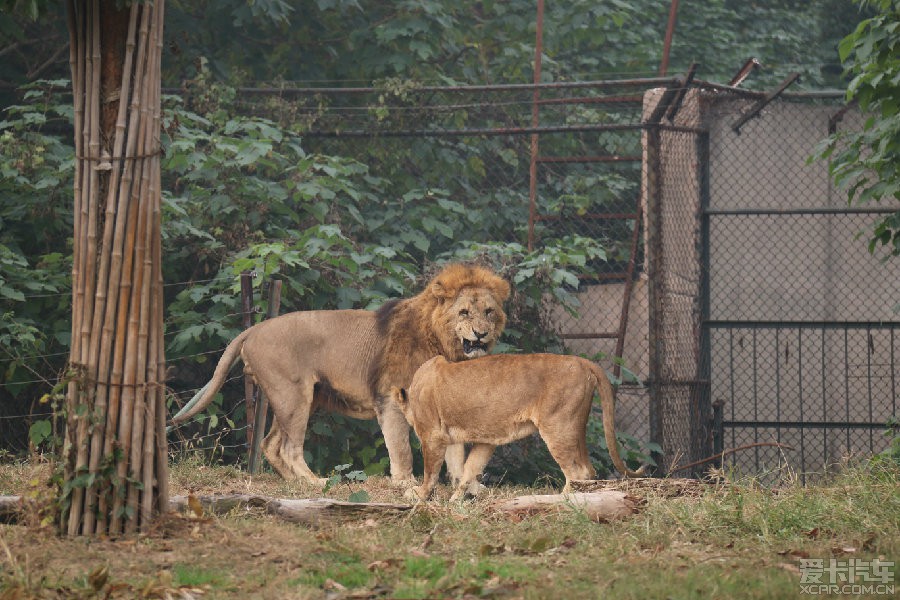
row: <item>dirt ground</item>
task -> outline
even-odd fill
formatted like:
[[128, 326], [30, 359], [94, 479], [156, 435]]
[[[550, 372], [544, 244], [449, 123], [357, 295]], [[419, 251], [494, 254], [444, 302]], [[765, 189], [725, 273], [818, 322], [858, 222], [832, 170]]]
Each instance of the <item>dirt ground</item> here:
[[[648, 479], [591, 482], [579, 486], [581, 490], [618, 489], [640, 500], [640, 508], [626, 518], [598, 524], [576, 509], [520, 516], [497, 512], [496, 502], [527, 494], [555, 493], [551, 488], [492, 487], [476, 500], [450, 503], [448, 486], [439, 486], [435, 501], [407, 510], [322, 520], [314, 526], [285, 521], [256, 506], [241, 506], [221, 515], [208, 512], [165, 515], [143, 534], [115, 539], [58, 537], [52, 527], [40, 527], [34, 510], [19, 524], [0, 524], [0, 600], [43, 598], [179, 598], [183, 599], [366, 598], [762, 598], [796, 597], [799, 592], [800, 560], [819, 557], [896, 559], [900, 551], [900, 487], [896, 471], [851, 473], [830, 486], [765, 490], [754, 484], [708, 484], [685, 479]], [[251, 475], [234, 468], [186, 462], [173, 466], [170, 481], [172, 496], [242, 494], [288, 499], [327, 497], [345, 502], [353, 492], [365, 490], [371, 502], [409, 504], [385, 477], [371, 477], [366, 482], [341, 483], [324, 493], [316, 486], [287, 482], [272, 474]], [[44, 464], [16, 463], [0, 465], [0, 493], [39, 499], [48, 468]]]

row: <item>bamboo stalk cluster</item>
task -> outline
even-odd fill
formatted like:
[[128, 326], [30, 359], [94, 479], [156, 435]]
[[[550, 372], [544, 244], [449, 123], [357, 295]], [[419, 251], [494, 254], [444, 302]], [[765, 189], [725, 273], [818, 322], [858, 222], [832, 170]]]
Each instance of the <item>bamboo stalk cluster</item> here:
[[[168, 506], [168, 480], [165, 426], [163, 322], [160, 217], [160, 70], [164, 1], [131, 3], [120, 89], [100, 89], [102, 44], [101, 10], [110, 10], [111, 2], [69, 0], [70, 61], [74, 101], [76, 159], [74, 193], [74, 238], [71, 367], [66, 403], [66, 432], [60, 530], [68, 535], [125, 534], [145, 528], [153, 516]], [[114, 128], [103, 127], [102, 110], [117, 105]]]

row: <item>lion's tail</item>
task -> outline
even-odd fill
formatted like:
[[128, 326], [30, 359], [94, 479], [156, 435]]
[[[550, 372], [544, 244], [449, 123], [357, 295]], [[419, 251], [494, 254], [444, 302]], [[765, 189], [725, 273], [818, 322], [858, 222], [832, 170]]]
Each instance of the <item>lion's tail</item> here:
[[240, 357], [240, 353], [244, 342], [252, 328], [245, 330], [228, 344], [219, 361], [212, 377], [178, 413], [172, 417], [172, 422], [178, 424], [186, 421], [206, 408], [224, 383], [228, 373]]
[[628, 477], [641, 477], [645, 471], [645, 466], [640, 467], [637, 471], [630, 470], [621, 458], [618, 449], [615, 428], [614, 392], [611, 384], [603, 369], [591, 361], [587, 361], [590, 365], [591, 371], [596, 381], [601, 403], [603, 424], [605, 436], [609, 453], [614, 465], [619, 472]]

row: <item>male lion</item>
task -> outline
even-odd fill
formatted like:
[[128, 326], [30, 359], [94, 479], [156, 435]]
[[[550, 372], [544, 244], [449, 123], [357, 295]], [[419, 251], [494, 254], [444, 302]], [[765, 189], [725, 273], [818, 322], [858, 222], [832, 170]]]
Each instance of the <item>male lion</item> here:
[[413, 427], [421, 442], [424, 461], [423, 483], [412, 490], [420, 499], [426, 500], [433, 491], [447, 446], [475, 442], [464, 464], [462, 476], [451, 499], [456, 499], [467, 493], [476, 493], [478, 484], [475, 479], [483, 470], [497, 446], [520, 439], [537, 431], [565, 475], [565, 492], [569, 491], [572, 480], [592, 479], [596, 474], [588, 456], [585, 431], [595, 390], [599, 391], [607, 446], [614, 465], [622, 473], [631, 477], [643, 475], [644, 467], [634, 472], [625, 466], [618, 452], [615, 435], [613, 389], [603, 370], [591, 361], [575, 356], [549, 354], [491, 355], [460, 363], [450, 363], [440, 356], [428, 360], [415, 373], [408, 391], [394, 387], [391, 396]]
[[[292, 312], [257, 324], [241, 333], [227, 346], [209, 383], [172, 419], [179, 424], [204, 409], [224, 383], [227, 373], [239, 357], [268, 399], [274, 413], [273, 424], [263, 443], [264, 455], [285, 479], [304, 478], [323, 485], [325, 480], [316, 477], [305, 462], [303, 448], [308, 421], [313, 409], [322, 408], [360, 419], [377, 418], [387, 445], [392, 480], [396, 483], [414, 482], [408, 425], [400, 410], [387, 399], [393, 386], [408, 386], [418, 366], [437, 354], [454, 362], [483, 355], [492, 349], [507, 321], [502, 305], [510, 293], [509, 283], [486, 268], [451, 263], [438, 273], [416, 297], [389, 301], [377, 311], [347, 310]], [[465, 449], [460, 445], [448, 451], [448, 466], [457, 478], [461, 475]]]

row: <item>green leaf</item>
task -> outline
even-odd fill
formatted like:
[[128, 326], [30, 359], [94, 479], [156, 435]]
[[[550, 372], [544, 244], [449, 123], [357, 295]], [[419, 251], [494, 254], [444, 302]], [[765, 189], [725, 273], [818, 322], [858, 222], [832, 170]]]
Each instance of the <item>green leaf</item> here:
[[348, 498], [348, 501], [356, 503], [364, 503], [369, 501], [370, 497], [367, 491], [363, 490], [359, 490], [350, 494]]
[[34, 421], [29, 429], [29, 439], [34, 446], [38, 446], [49, 439], [52, 434], [52, 426], [51, 421], [47, 419]]
[[25, 302], [25, 295], [18, 290], [12, 288], [7, 285], [2, 285], [4, 286], [0, 286], [0, 295], [14, 301]]

